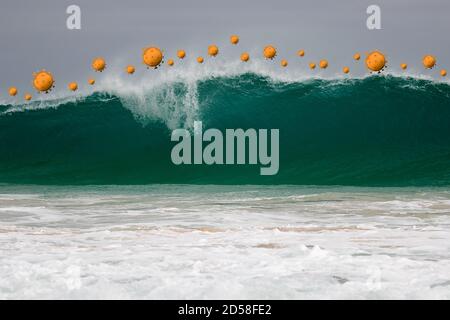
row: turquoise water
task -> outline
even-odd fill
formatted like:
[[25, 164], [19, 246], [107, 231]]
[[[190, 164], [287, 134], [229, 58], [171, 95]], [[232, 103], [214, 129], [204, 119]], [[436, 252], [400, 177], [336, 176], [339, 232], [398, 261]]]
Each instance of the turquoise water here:
[[[396, 186], [447, 186], [450, 182], [450, 85], [411, 78], [401, 78], [390, 76], [348, 80], [310, 80], [302, 82], [278, 82], [259, 75], [249, 73], [236, 76], [214, 77], [196, 82], [194, 92], [185, 82], [174, 82], [148, 92], [142, 99], [142, 106], [136, 107], [136, 99], [105, 93], [98, 93], [73, 101], [54, 102], [53, 107], [43, 107], [38, 103], [25, 106], [0, 105], [0, 183], [64, 185], [181, 183], [196, 184], [277, 184], [311, 185]], [[204, 129], [211, 128], [275, 128], [280, 130], [280, 170], [276, 176], [259, 176], [259, 166], [174, 166], [170, 159], [170, 151], [174, 144], [170, 140], [171, 129], [191, 126], [193, 119], [203, 121]], [[195, 110], [183, 110], [187, 99], [195, 99]], [[176, 116], [177, 121], [172, 123], [170, 118]]]

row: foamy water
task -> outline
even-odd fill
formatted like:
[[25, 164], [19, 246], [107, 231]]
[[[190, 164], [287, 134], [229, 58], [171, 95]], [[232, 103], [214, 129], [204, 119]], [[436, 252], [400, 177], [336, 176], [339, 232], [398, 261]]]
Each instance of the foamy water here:
[[57, 299], [138, 298], [149, 299], [220, 298], [277, 299], [300, 298], [340, 298], [361, 299], [392, 298], [425, 299], [450, 298], [450, 189], [331, 188], [231, 186], [60, 187], [21, 187], [3, 186], [0, 190], [0, 299]]

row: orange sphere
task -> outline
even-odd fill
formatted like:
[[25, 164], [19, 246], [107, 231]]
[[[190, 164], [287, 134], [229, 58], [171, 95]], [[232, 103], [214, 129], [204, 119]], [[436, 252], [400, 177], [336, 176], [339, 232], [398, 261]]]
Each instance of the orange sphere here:
[[132, 65], [128, 65], [126, 68], [126, 72], [129, 74], [133, 74], [135, 71], [135, 67]]
[[230, 38], [230, 40], [231, 44], [235, 45], [238, 44], [239, 40], [239, 37], [236, 35], [232, 35]]
[[447, 75], [447, 71], [444, 69], [443, 68], [440, 72], [440, 74], [443, 78], [444, 77]]
[[88, 82], [90, 85], [94, 85], [95, 84], [95, 80], [93, 79], [89, 79]]
[[298, 56], [303, 57], [305, 55], [305, 51], [303, 50], [299, 50], [297, 53]]
[[78, 86], [76, 82], [72, 82], [68, 84], [68, 86], [69, 90], [74, 91], [76, 91], [78, 88]]
[[377, 72], [381, 71], [385, 66], [386, 62], [386, 60], [384, 54], [379, 51], [374, 51], [370, 53], [369, 53], [366, 59], [366, 65], [369, 70]]
[[241, 60], [241, 61], [245, 62], [249, 61], [250, 57], [248, 53], [247, 52], [243, 52], [245, 53], [242, 53], [240, 58]]
[[215, 45], [210, 45], [208, 48], [208, 55], [213, 56], [211, 57], [215, 57], [219, 52], [219, 50], [217, 46]]
[[353, 57], [355, 61], [356, 60], [360, 60], [360, 56], [361, 57], [359, 53], [355, 53]]
[[168, 61], [168, 65], [171, 66], [175, 65], [174, 64], [174, 60], [173, 59], [169, 59]]
[[423, 59], [423, 63], [424, 67], [428, 69], [432, 69], [435, 66], [436, 62], [436, 58], [434, 56], [430, 55], [425, 55]]
[[316, 68], [316, 64], [314, 62], [310, 62], [312, 63], [309, 63], [309, 66], [311, 70], [315, 69]]
[[8, 91], [9, 95], [12, 96], [16, 96], [18, 92], [17, 88], [15, 87], [10, 87]]
[[50, 91], [53, 87], [54, 81], [53, 77], [51, 73], [44, 70], [42, 70], [36, 73], [33, 73], [34, 78], [33, 83], [33, 87], [40, 92], [46, 92]]
[[281, 64], [282, 67], [287, 67], [288, 63], [287, 60], [283, 59], [280, 64]]
[[326, 60], [320, 60], [319, 64], [320, 68], [325, 69], [328, 67], [328, 61]]
[[26, 93], [24, 97], [24, 98], [26, 101], [30, 101], [32, 97], [31, 94], [27, 93]]
[[400, 65], [401, 69], [406, 70], [407, 68], [407, 64], [405, 63], [403, 63]]
[[263, 51], [263, 54], [266, 59], [273, 59], [276, 55], [277, 53], [276, 48], [270, 45], [269, 45], [265, 47]]
[[184, 50], [178, 50], [177, 53], [178, 58], [183, 59], [185, 58], [186, 54]]
[[343, 70], [344, 73], [347, 74], [348, 74], [350, 70], [349, 67], [344, 67]]
[[155, 47], [149, 47], [143, 49], [143, 55], [142, 53], [143, 63], [148, 66], [146, 67], [151, 67], [156, 69], [161, 63], [163, 59], [163, 54], [161, 50], [159, 48]]
[[201, 64], [202, 63], [204, 62], [204, 58], [200, 56], [197, 58], [197, 62]]
[[100, 57], [96, 57], [92, 62], [92, 68], [97, 72], [102, 72], [106, 67], [106, 63], [104, 59]]

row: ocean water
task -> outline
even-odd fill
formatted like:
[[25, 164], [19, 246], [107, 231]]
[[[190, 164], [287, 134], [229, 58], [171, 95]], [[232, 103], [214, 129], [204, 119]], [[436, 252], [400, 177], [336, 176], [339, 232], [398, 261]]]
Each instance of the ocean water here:
[[[24, 104], [5, 101], [0, 104], [0, 299], [153, 298], [157, 299], [212, 298], [286, 299], [290, 298], [411, 299], [450, 299], [450, 84], [412, 77], [374, 76], [357, 79], [279, 79], [263, 73], [247, 72], [228, 74], [220, 73], [193, 77], [167, 76], [140, 84], [127, 85], [117, 79], [105, 79], [98, 91], [67, 97], [50, 96], [46, 99]], [[205, 128], [280, 129], [280, 169], [276, 176], [259, 176], [259, 166], [175, 166], [170, 159], [170, 132], [177, 127], [191, 129], [195, 120], [201, 120]]]
[[[92, 184], [150, 184], [154, 183], [193, 184], [267, 184], [378, 186], [450, 186], [450, 84], [420, 79], [389, 76], [376, 76], [359, 79], [311, 79], [304, 81], [282, 81], [253, 73], [245, 73], [238, 75], [202, 78], [195, 80], [165, 82], [138, 92], [113, 90], [99, 92], [86, 96], [18, 105], [0, 105], [0, 183], [81, 185]], [[175, 143], [170, 141], [171, 130], [178, 128], [191, 128], [195, 120], [203, 121], [203, 129], [214, 128], [223, 130], [230, 128], [280, 129], [280, 169], [276, 176], [259, 176], [260, 165], [208, 166], [175, 166], [170, 159], [171, 150]]]
[[186, 299], [246, 298], [251, 299], [329, 298], [370, 299], [450, 299], [450, 190], [439, 188], [382, 188], [336, 187], [154, 185], [150, 186], [96, 186], [68, 187], [4, 186], [0, 188], [0, 299], [32, 298], [77, 299], [117, 298]]

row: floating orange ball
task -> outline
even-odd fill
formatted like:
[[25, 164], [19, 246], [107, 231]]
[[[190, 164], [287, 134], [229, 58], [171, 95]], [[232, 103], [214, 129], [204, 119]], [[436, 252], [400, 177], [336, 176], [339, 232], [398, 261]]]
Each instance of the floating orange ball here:
[[406, 70], [407, 68], [407, 64], [405, 63], [403, 63], [400, 65], [401, 69]]
[[428, 69], [432, 69], [435, 66], [436, 62], [436, 58], [434, 56], [430, 55], [425, 55], [423, 59], [423, 63], [424, 67]]
[[8, 91], [9, 95], [12, 96], [16, 96], [18, 92], [17, 88], [15, 87], [10, 87]]
[[320, 60], [319, 64], [320, 68], [325, 69], [328, 67], [328, 61], [326, 60]]
[[347, 74], [348, 74], [350, 70], [349, 67], [344, 67], [343, 70], [344, 73]]
[[31, 94], [27, 93], [26, 93], [24, 97], [24, 98], [26, 101], [30, 101], [32, 97]]
[[47, 93], [53, 88], [54, 80], [52, 75], [50, 72], [43, 70], [40, 71], [36, 73], [33, 73], [34, 80], [33, 78], [33, 85], [38, 92], [43, 92]]
[[316, 68], [316, 64], [314, 62], [310, 62], [312, 63], [309, 63], [309, 68], [312, 70]]
[[185, 58], [186, 54], [184, 50], [178, 50], [177, 53], [178, 58], [183, 59]]
[[215, 45], [210, 45], [208, 48], [208, 55], [213, 56], [211, 57], [215, 57], [219, 52], [219, 50], [217, 46]]
[[367, 55], [366, 61], [366, 65], [368, 69], [372, 71], [379, 72], [384, 69], [386, 64], [386, 60], [384, 54], [379, 51], [373, 51]]
[[105, 60], [101, 57], [96, 57], [92, 62], [92, 68], [97, 72], [101, 72], [106, 68], [106, 64]]
[[444, 69], [443, 68], [440, 72], [440, 74], [443, 78], [444, 77], [447, 75], [447, 71]]
[[235, 45], [238, 44], [239, 40], [239, 37], [236, 35], [232, 35], [231, 37], [230, 35], [230, 40], [231, 44]]
[[200, 56], [197, 58], [197, 62], [201, 64], [202, 63], [204, 62], [204, 58]]
[[270, 45], [269, 45], [265, 47], [263, 51], [263, 54], [266, 59], [270, 59], [273, 60], [277, 53], [276, 48]]
[[95, 80], [93, 79], [89, 79], [88, 82], [90, 85], [94, 85], [95, 84]]
[[174, 60], [173, 59], [169, 59], [168, 61], [168, 65], [171, 66], [175, 65], [174, 64]]
[[74, 91], [76, 91], [78, 88], [78, 86], [76, 82], [72, 82], [68, 84], [68, 86], [69, 90]]
[[240, 58], [241, 60], [241, 61], [245, 62], [249, 61], [250, 57], [248, 53], [247, 52], [243, 52], [245, 53], [242, 53]]
[[288, 63], [287, 60], [283, 59], [280, 64], [281, 64], [282, 67], [287, 67]]
[[355, 53], [353, 56], [354, 60], [360, 60], [360, 56], [361, 57], [359, 53]]
[[149, 47], [143, 49], [142, 60], [143, 58], [143, 63], [149, 67], [154, 68], [156, 69], [162, 62], [163, 58], [163, 54], [161, 50], [159, 48], [155, 47]]
[[298, 56], [303, 57], [305, 55], [305, 51], [303, 50], [299, 50], [297, 53]]
[[126, 72], [129, 74], [133, 74], [135, 71], [135, 67], [132, 65], [128, 65], [126, 68]]

